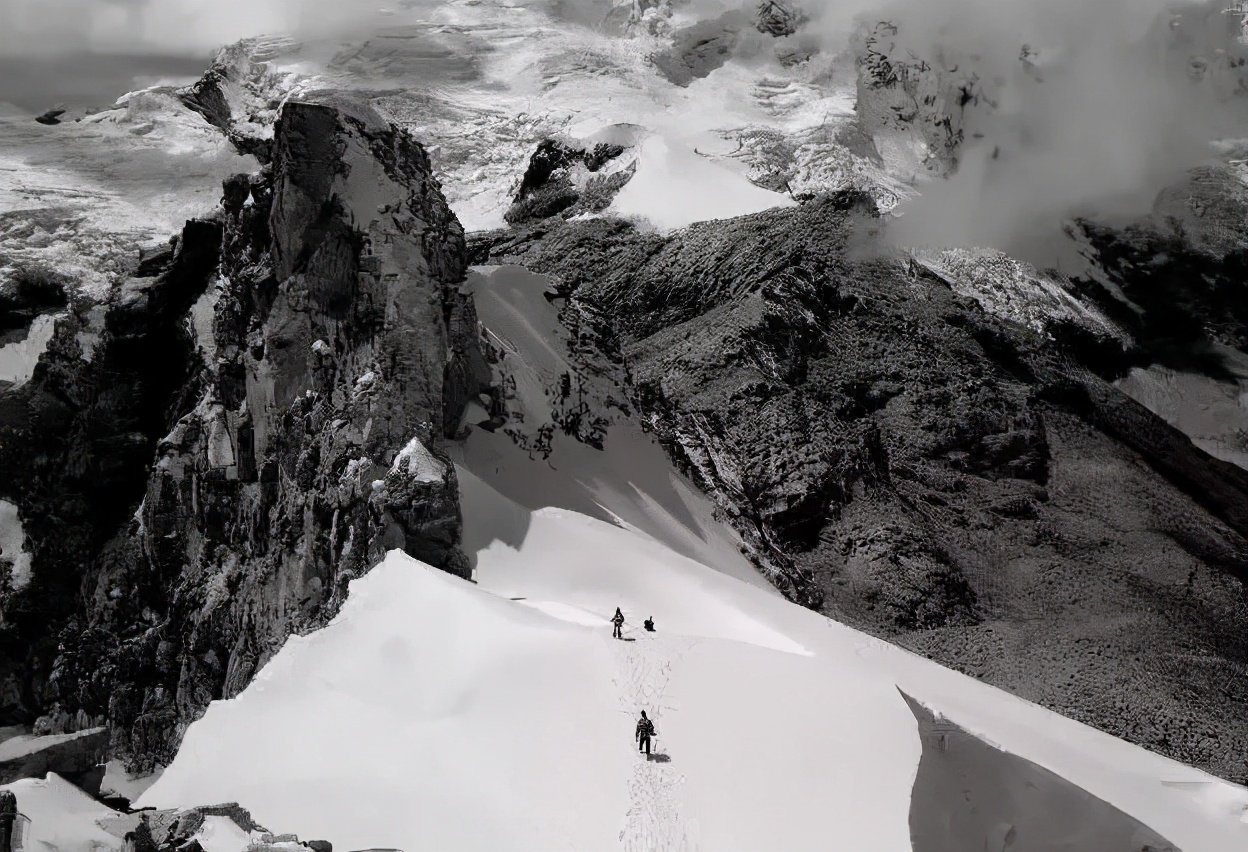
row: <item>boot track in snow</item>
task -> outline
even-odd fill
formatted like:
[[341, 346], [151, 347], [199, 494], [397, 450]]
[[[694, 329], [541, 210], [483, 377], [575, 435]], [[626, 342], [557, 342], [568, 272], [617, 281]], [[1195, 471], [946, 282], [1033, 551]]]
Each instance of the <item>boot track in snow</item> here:
[[[681, 792], [686, 777], [671, 761], [671, 755], [662, 752], [664, 712], [675, 711], [679, 708], [664, 699], [664, 693], [669, 680], [673, 659], [679, 659], [692, 643], [658, 634], [638, 632], [624, 641], [612, 639], [617, 663], [615, 680], [622, 711], [635, 721], [641, 710], [645, 710], [655, 725], [656, 731], [650, 759], [637, 752], [628, 788], [631, 803], [618, 838], [625, 852], [697, 852], [698, 823], [684, 812]], [[636, 740], [631, 747], [636, 751]]]

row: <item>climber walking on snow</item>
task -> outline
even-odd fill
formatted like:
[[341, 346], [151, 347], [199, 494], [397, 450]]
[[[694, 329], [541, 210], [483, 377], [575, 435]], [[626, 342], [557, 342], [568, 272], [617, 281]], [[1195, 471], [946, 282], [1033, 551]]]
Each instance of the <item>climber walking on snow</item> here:
[[619, 607], [617, 608], [611, 622], [614, 624], [613, 634], [613, 638], [623, 639], [621, 629], [624, 622], [624, 617]]
[[650, 756], [651, 739], [655, 732], [654, 726], [644, 710], [641, 713], [641, 717], [637, 724], [635, 732], [635, 737], [638, 743], [638, 748], [639, 752], [644, 750], [647, 756]]

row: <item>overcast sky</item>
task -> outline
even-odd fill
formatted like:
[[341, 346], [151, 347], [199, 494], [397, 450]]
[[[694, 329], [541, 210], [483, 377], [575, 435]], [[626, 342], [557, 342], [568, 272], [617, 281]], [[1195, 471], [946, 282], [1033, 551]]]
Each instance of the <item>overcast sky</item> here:
[[244, 37], [263, 33], [297, 30], [345, 22], [385, 4], [384, 0], [0, 0], [0, 55], [82, 51], [178, 54], [193, 53], [210, 55], [218, 47]]

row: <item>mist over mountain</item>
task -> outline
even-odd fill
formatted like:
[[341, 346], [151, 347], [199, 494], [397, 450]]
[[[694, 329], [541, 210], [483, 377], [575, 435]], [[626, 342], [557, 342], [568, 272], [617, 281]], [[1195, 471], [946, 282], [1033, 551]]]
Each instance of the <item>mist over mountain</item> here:
[[[1149, 212], [1158, 193], [1192, 168], [1218, 159], [1211, 141], [1248, 137], [1248, 50], [1242, 18], [1220, 2], [1176, 4], [1138, 0], [1098, 3], [978, 2], [898, 3], [856, 13], [858, 25], [886, 21], [892, 26], [875, 49], [929, 67], [934, 74], [945, 76], [957, 92], [958, 143], [949, 179], [925, 184], [919, 197], [901, 206], [890, 237], [901, 245], [991, 245], [1042, 266], [1063, 265], [1071, 274], [1082, 267], [1062, 229], [1068, 218], [1089, 215], [1121, 224]], [[829, 40], [849, 12], [839, 9], [815, 20]]]

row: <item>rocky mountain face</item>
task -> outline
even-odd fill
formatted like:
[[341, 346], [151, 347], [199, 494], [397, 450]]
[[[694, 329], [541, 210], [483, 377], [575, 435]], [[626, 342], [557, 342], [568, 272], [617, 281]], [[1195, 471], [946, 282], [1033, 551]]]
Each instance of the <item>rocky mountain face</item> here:
[[143, 258], [133, 278], [104, 304], [74, 304], [30, 382], [0, 397], [0, 488], [19, 508], [34, 561], [30, 583], [6, 591], [1, 662], [5, 716], [53, 732], [108, 722], [114, 752], [141, 769], [170, 760], [183, 731], [211, 700], [236, 695], [290, 634], [324, 625], [342, 603], [349, 583], [394, 547], [465, 577], [455, 473], [437, 448], [490, 374], [477, 346], [477, 322], [470, 298], [457, 292], [466, 269], [463, 232], [441, 195], [425, 152], [411, 137], [363, 111], [290, 103], [278, 115], [266, 169], [226, 181], [221, 209], [213, 220], [191, 222], [169, 247]]
[[[466, 239], [438, 190], [425, 150], [369, 112], [285, 101], [300, 85], [264, 61], [289, 45], [251, 41], [223, 51], [206, 77], [176, 96], [266, 168], [226, 181], [221, 209], [140, 258], [129, 280], [103, 302], [75, 295], [67, 306], [55, 281], [0, 294], [0, 334], [50, 310], [68, 310], [31, 381], [0, 391], [0, 498], [18, 505], [34, 573], [0, 590], [0, 719], [55, 733], [111, 725], [111, 750], [142, 770], [170, 758], [184, 729], [212, 699], [235, 695], [290, 634], [322, 626], [340, 606], [349, 583], [392, 546], [463, 576], [456, 480], [438, 445], [458, 435], [469, 403], [488, 392], [490, 423], [537, 456], [549, 447], [506, 421], [520, 409], [491, 383], [502, 356], [481, 343], [473, 301], [456, 289], [468, 262], [513, 262], [558, 278], [564, 321], [587, 373], [625, 377], [630, 399], [610, 404], [637, 413], [743, 537], [755, 562], [789, 598], [1124, 738], [1242, 782], [1248, 762], [1248, 597], [1248, 473], [1210, 458], [1110, 384], [1130, 367], [1158, 357], [1177, 364], [1243, 343], [1243, 196], [1224, 172], [1161, 204], [1154, 220], [1126, 232], [1083, 226], [1103, 276], [1055, 284], [997, 258], [991, 275], [955, 252], [913, 261], [872, 250], [878, 210], [866, 195], [795, 193], [803, 205], [660, 236], [599, 215], [632, 173], [631, 151], [543, 142], [518, 180], [505, 230]], [[992, 105], [968, 80], [911, 55], [891, 24], [865, 35], [854, 142], [871, 155], [874, 135], [913, 130], [937, 173], [954, 168], [967, 116]], [[671, 34], [671, 48], [651, 58], [670, 81], [686, 86], [747, 49], [791, 50], [804, 16], [791, 2], [762, 2]], [[605, 439], [603, 424], [570, 381], [551, 396], [551, 425], [594, 447]], [[621, 0], [606, 21], [666, 33], [670, 3]], [[779, 190], [802, 182], [794, 152], [782, 152], [786, 170], [758, 180]], [[1241, 223], [1193, 240], [1192, 217], [1231, 222]]]
[[622, 359], [635, 406], [676, 463], [707, 491], [746, 541], [754, 559], [787, 597], [1099, 728], [1229, 778], [1244, 779], [1248, 722], [1242, 673], [1247, 660], [1248, 472], [1205, 455], [1179, 433], [1109, 384], [1136, 356], [1120, 332], [1087, 305], [1032, 326], [991, 311], [922, 264], [871, 250], [877, 213], [865, 196], [845, 194], [744, 218], [699, 224], [669, 236], [642, 233], [627, 223], [605, 220], [545, 223], [470, 238], [473, 259], [520, 264], [557, 277], [567, 316], [595, 316], [601, 356]]

